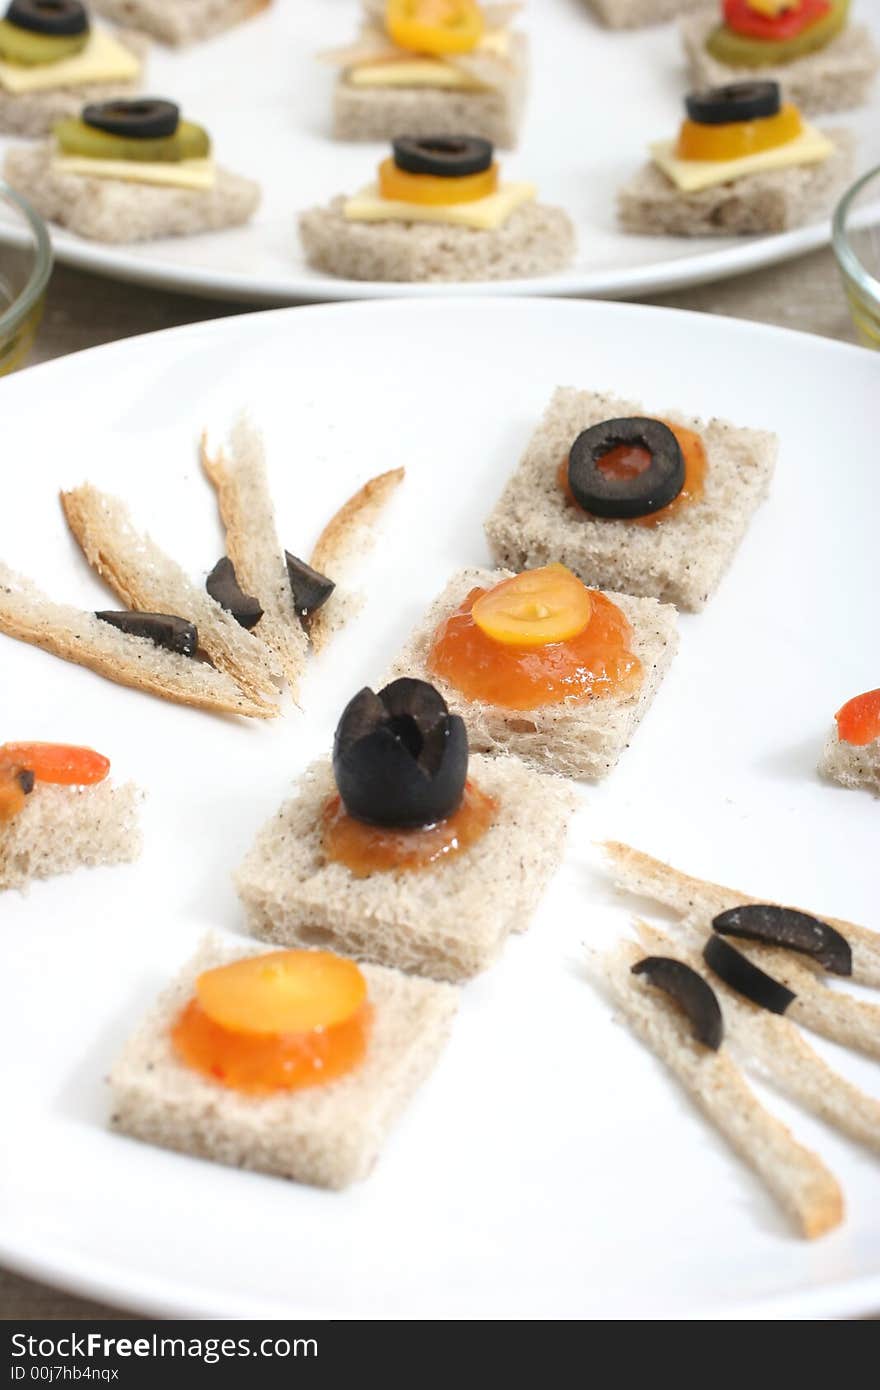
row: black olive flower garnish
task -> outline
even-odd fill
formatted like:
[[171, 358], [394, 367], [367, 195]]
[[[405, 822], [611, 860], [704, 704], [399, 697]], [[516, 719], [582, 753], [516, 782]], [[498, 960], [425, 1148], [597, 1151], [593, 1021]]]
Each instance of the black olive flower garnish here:
[[334, 744], [333, 766], [337, 787], [346, 810], [354, 818], [373, 824], [404, 829], [422, 827], [445, 819], [457, 809], [463, 796], [468, 767], [468, 743], [465, 725], [459, 716], [450, 714], [444, 699], [431, 684], [417, 679], [400, 678], [376, 693], [366, 686], [348, 704], [337, 727]]

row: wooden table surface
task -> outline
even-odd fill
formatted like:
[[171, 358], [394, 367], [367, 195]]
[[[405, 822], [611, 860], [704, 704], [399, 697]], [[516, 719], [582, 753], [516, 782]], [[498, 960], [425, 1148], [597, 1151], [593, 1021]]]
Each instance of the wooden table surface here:
[[[186, 323], [243, 312], [247, 307], [116, 283], [57, 266], [50, 287], [45, 314], [33, 361], [39, 362], [110, 341]], [[855, 339], [831, 252], [822, 250], [788, 263], [715, 284], [654, 297], [643, 302], [731, 316], [811, 332], [854, 343]], [[0, 1319], [90, 1319], [126, 1316], [126, 1312], [101, 1306], [0, 1269]]]

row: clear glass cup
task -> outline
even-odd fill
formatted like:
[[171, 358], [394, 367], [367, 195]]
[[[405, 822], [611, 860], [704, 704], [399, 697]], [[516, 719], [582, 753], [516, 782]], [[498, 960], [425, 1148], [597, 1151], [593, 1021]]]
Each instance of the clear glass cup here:
[[45, 294], [52, 268], [53, 256], [49, 235], [44, 222], [24, 198], [0, 181], [0, 375], [8, 374], [23, 365], [31, 349], [42, 312]]
[[835, 210], [833, 221], [833, 245], [857, 334], [866, 346], [880, 351], [880, 166], [865, 174], [845, 193]]

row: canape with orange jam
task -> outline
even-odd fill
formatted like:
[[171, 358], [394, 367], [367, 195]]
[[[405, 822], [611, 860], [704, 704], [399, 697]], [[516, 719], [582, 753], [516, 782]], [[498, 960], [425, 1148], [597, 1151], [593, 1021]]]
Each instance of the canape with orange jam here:
[[[707, 467], [706, 451], [701, 436], [696, 432], [666, 420], [661, 420], [673, 433], [681, 449], [685, 467], [684, 485], [678, 495], [664, 507], [643, 516], [627, 518], [626, 524], [653, 527], [679, 513], [703, 497]], [[598, 467], [609, 476], [618, 479], [628, 479], [642, 475], [651, 464], [651, 455], [648, 449], [637, 445], [614, 446], [599, 462]], [[569, 461], [567, 456], [560, 464], [557, 473], [557, 482], [571, 507], [585, 515], [593, 516], [576, 500], [569, 483]]]
[[[621, 610], [600, 592], [590, 590], [564, 565], [552, 565], [507, 579], [490, 590], [475, 587], [435, 632], [427, 661], [428, 671], [453, 687], [468, 699], [515, 710], [529, 710], [545, 705], [626, 693], [639, 685], [642, 664], [630, 648], [633, 628]], [[529, 627], [539, 629], [541, 641], [530, 640]]]
[[368, 1045], [372, 1011], [363, 974], [354, 962], [324, 951], [289, 950], [256, 955], [207, 971], [197, 978], [195, 992], [172, 1025], [171, 1041], [178, 1058], [191, 1068], [235, 1090], [254, 1095], [319, 1086], [348, 1073], [362, 1062]]
[[0, 824], [9, 822], [23, 810], [30, 787], [36, 782], [72, 786], [89, 786], [103, 781], [109, 773], [110, 763], [104, 756], [88, 748], [40, 742], [9, 742], [0, 746]]
[[446, 818], [423, 827], [400, 829], [366, 823], [348, 814], [339, 795], [332, 797], [325, 807], [322, 820], [322, 846], [328, 860], [343, 863], [355, 877], [364, 878], [377, 871], [418, 871], [452, 857], [477, 843], [494, 822], [498, 809], [498, 801], [468, 781], [459, 807]]

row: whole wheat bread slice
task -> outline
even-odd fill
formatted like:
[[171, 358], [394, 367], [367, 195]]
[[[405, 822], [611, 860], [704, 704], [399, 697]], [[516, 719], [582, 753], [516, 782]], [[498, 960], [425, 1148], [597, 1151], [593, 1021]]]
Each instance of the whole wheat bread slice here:
[[203, 437], [201, 452], [202, 467], [217, 492], [219, 509], [226, 533], [226, 549], [241, 588], [259, 602], [264, 614], [252, 631], [275, 654], [295, 700], [307, 657], [308, 639], [296, 610], [283, 546], [279, 538], [268, 483], [263, 442], [257, 430], [245, 419], [240, 419], [232, 429], [227, 450], [210, 455]]
[[359, 609], [362, 596], [340, 588], [340, 578], [344, 581], [354, 561], [370, 549], [375, 539], [375, 528], [381, 512], [404, 478], [406, 469], [400, 467], [386, 472], [367, 481], [339, 510], [326, 525], [314, 547], [309, 562], [312, 567], [333, 580], [336, 586], [332, 595], [308, 622], [308, 633], [313, 649], [320, 651], [331, 638]]
[[780, 83], [784, 100], [794, 103], [805, 114], [818, 114], [850, 109], [867, 103], [871, 84], [880, 66], [880, 55], [867, 26], [848, 24], [841, 34], [820, 50], [788, 63], [754, 68], [736, 67], [717, 61], [706, 49], [707, 38], [720, 22], [719, 8], [714, 6], [681, 19], [680, 30], [692, 85], [704, 89], [741, 81], [770, 80]]
[[111, 865], [133, 861], [141, 852], [141, 835], [137, 818], [141, 794], [132, 783], [117, 787], [106, 781], [91, 787], [68, 787], [37, 783], [25, 802], [24, 808], [10, 823], [0, 824], [0, 890], [25, 888], [34, 880], [68, 873], [82, 866]]
[[786, 1126], [761, 1105], [723, 1045], [716, 1053], [694, 1040], [687, 1020], [669, 999], [640, 976], [632, 975], [632, 967], [646, 954], [633, 942], [624, 942], [605, 956], [590, 962], [593, 973], [634, 1031], [678, 1079], [696, 1105], [755, 1172], [804, 1237], [813, 1239], [841, 1224], [844, 1214], [843, 1195], [835, 1178], [816, 1155], [796, 1141]]
[[281, 677], [277, 663], [269, 659], [268, 650], [199, 586], [193, 584], [178, 564], [164, 553], [148, 534], [137, 531], [123, 502], [87, 484], [60, 495], [67, 522], [91, 566], [106, 581], [128, 609], [175, 614], [197, 625], [200, 647], [218, 670], [225, 671], [247, 695], [259, 701], [276, 698]]
[[382, 871], [357, 879], [344, 864], [327, 860], [322, 849], [321, 812], [337, 791], [329, 762], [315, 763], [302, 778], [294, 798], [286, 802], [265, 826], [234, 878], [247, 912], [249, 929], [257, 936], [281, 946], [319, 946], [407, 971], [451, 981], [464, 980], [489, 966], [497, 958], [510, 932], [524, 930], [563, 853], [567, 821], [575, 805], [571, 789], [557, 779], [539, 776], [516, 759], [472, 757], [469, 774], [479, 788], [496, 798], [500, 806], [491, 828], [470, 848], [417, 872]]
[[132, 23], [139, 29], [171, 45], [181, 46], [208, 38], [258, 14], [271, 4], [273, 0], [92, 0], [93, 8], [109, 18]]
[[829, 733], [820, 758], [818, 767], [821, 774], [838, 782], [846, 788], [867, 790], [880, 797], [880, 737], [864, 745], [853, 745], [842, 740], [835, 725]]
[[683, 192], [653, 161], [646, 164], [618, 191], [617, 208], [621, 228], [633, 234], [677, 236], [754, 235], [784, 231], [825, 218], [854, 173], [855, 142], [850, 131], [838, 129], [822, 131], [833, 143], [834, 151], [821, 163], [766, 170], [692, 192]]
[[622, 611], [633, 627], [631, 649], [643, 665], [642, 681], [635, 690], [578, 701], [567, 701], [526, 711], [515, 711], [466, 699], [456, 689], [430, 671], [428, 661], [434, 635], [441, 622], [459, 606], [473, 587], [489, 588], [511, 575], [511, 571], [476, 569], [458, 571], [430, 607], [396, 659], [386, 680], [408, 675], [433, 682], [453, 712], [465, 718], [471, 747], [474, 751], [512, 753], [534, 767], [569, 777], [598, 779], [610, 772], [631, 740], [670, 665], [678, 645], [676, 610], [651, 598], [636, 598], [617, 593], [606, 594]]
[[651, 597], [694, 611], [702, 608], [719, 583], [747, 529], [751, 517], [769, 490], [779, 443], [772, 433], [738, 427], [721, 419], [702, 420], [672, 410], [661, 417], [700, 433], [706, 450], [707, 470], [703, 497], [654, 526], [635, 525], [625, 520], [590, 517], [569, 503], [556, 478], [578, 433], [607, 419], [646, 414], [643, 406], [608, 393], [557, 388], [524, 454], [484, 527], [495, 562], [515, 570], [539, 567], [555, 560], [566, 564], [587, 583], [602, 588]]
[[29, 581], [0, 562], [0, 632], [86, 668], [117, 683], [179, 703], [209, 710], [258, 718], [270, 718], [278, 714], [278, 707], [247, 696], [230, 677], [201, 662], [158, 647], [147, 639], [129, 635], [98, 619], [94, 613], [53, 602]]
[[448, 985], [417, 979], [377, 966], [362, 966], [374, 1015], [366, 1057], [357, 1069], [323, 1086], [265, 1096], [249, 1096], [223, 1086], [190, 1069], [177, 1058], [170, 1040], [170, 1026], [191, 996], [199, 973], [241, 957], [262, 953], [263, 947], [209, 937], [132, 1036], [110, 1073], [111, 1127], [135, 1138], [190, 1155], [336, 1190], [368, 1176], [397, 1118], [433, 1068], [449, 1034], [459, 992]]
[[143, 34], [121, 29], [113, 35], [139, 62], [141, 70], [135, 80], [82, 84], [26, 93], [14, 94], [0, 87], [0, 133], [30, 138], [36, 138], [50, 134], [55, 123], [63, 119], [79, 117], [84, 105], [133, 96], [141, 87], [144, 63], [150, 46]]
[[24, 194], [46, 220], [67, 228], [86, 239], [117, 244], [175, 236], [186, 236], [238, 226], [248, 221], [260, 202], [260, 188], [255, 182], [217, 167], [214, 187], [207, 190], [174, 188], [71, 173], [54, 167], [55, 146], [52, 140], [34, 146], [8, 149], [4, 165], [4, 177], [13, 188]]
[[700, 950], [681, 941], [675, 941], [652, 925], [639, 921], [636, 925], [640, 939], [649, 952], [681, 960], [705, 978], [722, 1002], [726, 1042], [746, 1067], [842, 1133], [876, 1153], [880, 1153], [880, 1102], [849, 1082], [812, 1049], [789, 1018], [761, 1009], [731, 989], [704, 964]]

